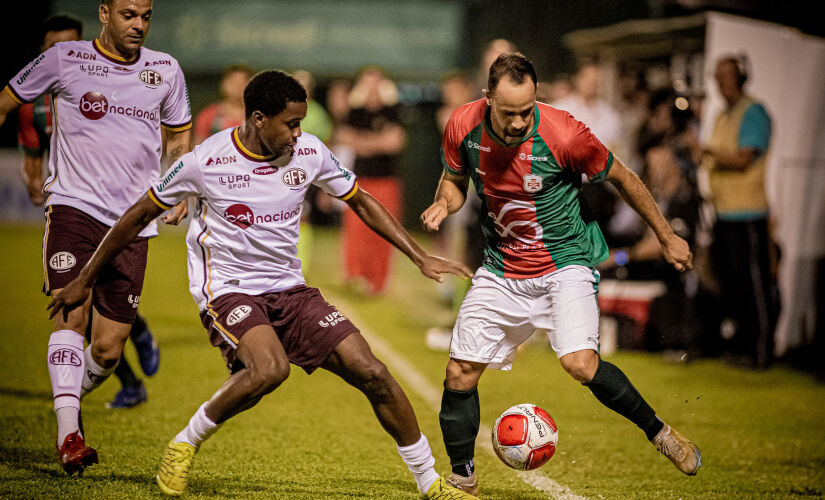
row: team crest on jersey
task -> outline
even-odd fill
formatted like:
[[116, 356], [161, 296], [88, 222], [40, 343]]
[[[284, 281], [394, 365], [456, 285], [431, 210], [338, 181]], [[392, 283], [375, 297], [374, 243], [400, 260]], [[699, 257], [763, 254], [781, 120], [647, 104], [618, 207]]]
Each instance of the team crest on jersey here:
[[160, 73], [154, 70], [150, 69], [143, 69], [139, 74], [140, 80], [149, 87], [158, 87], [163, 81]]
[[286, 170], [282, 176], [282, 179], [284, 183], [293, 188], [298, 188], [306, 182], [308, 178], [306, 171], [300, 168], [291, 168]]
[[232, 310], [229, 314], [227, 318], [227, 324], [231, 326], [236, 324], [248, 317], [252, 310], [251, 306], [247, 305], [240, 305]]
[[526, 192], [530, 193], [534, 193], [539, 191], [542, 187], [542, 177], [532, 174], [526, 174], [523, 178], [523, 187]]

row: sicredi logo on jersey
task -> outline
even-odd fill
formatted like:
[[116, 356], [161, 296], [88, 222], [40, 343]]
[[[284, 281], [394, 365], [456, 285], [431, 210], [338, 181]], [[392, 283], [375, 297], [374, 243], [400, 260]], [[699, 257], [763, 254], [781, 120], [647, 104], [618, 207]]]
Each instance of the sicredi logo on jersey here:
[[110, 105], [105, 95], [96, 91], [89, 91], [80, 98], [79, 109], [82, 115], [90, 120], [98, 120], [107, 114], [112, 114], [147, 120], [151, 122], [158, 122], [157, 113], [154, 111], [149, 111], [140, 109], [135, 106], [126, 106]]

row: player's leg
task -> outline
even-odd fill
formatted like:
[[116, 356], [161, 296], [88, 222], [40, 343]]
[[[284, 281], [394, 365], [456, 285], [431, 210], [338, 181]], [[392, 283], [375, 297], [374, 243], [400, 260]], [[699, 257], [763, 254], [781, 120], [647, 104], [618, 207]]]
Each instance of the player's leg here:
[[[548, 281], [546, 302], [540, 302], [535, 305], [542, 310], [533, 315], [537, 326], [546, 328], [553, 347], [559, 357], [562, 366], [573, 378], [589, 388], [596, 398], [607, 407], [623, 416], [638, 426], [653, 443], [685, 474], [695, 474], [701, 462], [698, 449], [664, 424], [622, 371], [612, 363], [602, 360], [598, 354], [598, 308], [596, 297], [598, 275], [583, 266], [571, 266], [551, 276]], [[668, 450], [663, 450], [658, 443], [668, 435]]]
[[414, 412], [406, 395], [384, 364], [374, 356], [367, 342], [357, 331], [342, 340], [321, 367], [338, 375], [347, 382], [365, 394], [382, 426], [393, 438], [396, 442], [399, 453], [413, 475], [419, 492], [427, 498], [475, 498], [449, 487], [434, 469], [435, 462], [427, 438], [421, 432]]
[[472, 286], [461, 305], [453, 332], [439, 418], [444, 442], [451, 464], [452, 472], [447, 479], [453, 485], [473, 494], [478, 493], [478, 481], [475, 474], [474, 457], [474, 447], [480, 424], [480, 408], [477, 387], [480, 378], [486, 368], [506, 369], [511, 366], [518, 346], [529, 338], [533, 331], [528, 319], [529, 303], [523, 291], [513, 288], [513, 283], [494, 275], [481, 267], [474, 276]]
[[[65, 320], [62, 314], [55, 316], [53, 331], [50, 337], [48, 347], [48, 369], [51, 381], [54, 399], [54, 407], [57, 419], [57, 448], [61, 464], [67, 473], [82, 472], [84, 468], [97, 462], [97, 452], [92, 448], [86, 446], [80, 421], [80, 403], [82, 392], [82, 383], [84, 375], [84, 337], [78, 332], [84, 332], [88, 321], [91, 296], [84, 305], [70, 312]], [[53, 289], [50, 293], [58, 293], [63, 289]]]
[[144, 374], [148, 376], [153, 376], [158, 371], [160, 358], [160, 350], [146, 321], [140, 314], [138, 314], [130, 332], [130, 337], [136, 349], [140, 366]]
[[[168, 495], [179, 495], [184, 492], [195, 453], [201, 444], [218, 430], [226, 420], [239, 413], [254, 406], [264, 396], [281, 384], [289, 376], [289, 360], [272, 326], [259, 322], [267, 320], [260, 310], [256, 309], [249, 322], [258, 323], [242, 334], [233, 334], [227, 330], [225, 334], [231, 341], [238, 340], [234, 345], [225, 344], [222, 350], [228, 366], [235, 368], [229, 378], [214, 395], [195, 412], [184, 429], [171, 440], [162, 458], [156, 481], [161, 490]], [[220, 323], [233, 305], [222, 308], [224, 315], [214, 320], [208, 319], [204, 322], [215, 328], [223, 328]]]

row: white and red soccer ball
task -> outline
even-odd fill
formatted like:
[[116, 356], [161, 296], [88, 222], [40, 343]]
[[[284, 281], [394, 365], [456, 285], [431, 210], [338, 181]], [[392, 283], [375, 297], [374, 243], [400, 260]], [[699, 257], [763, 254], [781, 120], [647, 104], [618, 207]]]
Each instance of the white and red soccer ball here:
[[497, 455], [506, 465], [519, 470], [530, 470], [538, 468], [547, 462], [555, 452], [558, 436], [557, 426], [550, 414], [543, 409], [533, 404], [517, 404], [504, 411], [496, 421], [492, 431], [492, 445]]

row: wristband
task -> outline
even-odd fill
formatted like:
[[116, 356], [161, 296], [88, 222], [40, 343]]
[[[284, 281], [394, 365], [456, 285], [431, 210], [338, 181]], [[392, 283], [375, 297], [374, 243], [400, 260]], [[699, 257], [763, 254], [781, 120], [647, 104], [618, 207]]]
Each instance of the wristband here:
[[628, 252], [622, 250], [618, 250], [614, 252], [614, 261], [617, 266], [622, 266], [626, 265], [629, 261], [629, 257]]

